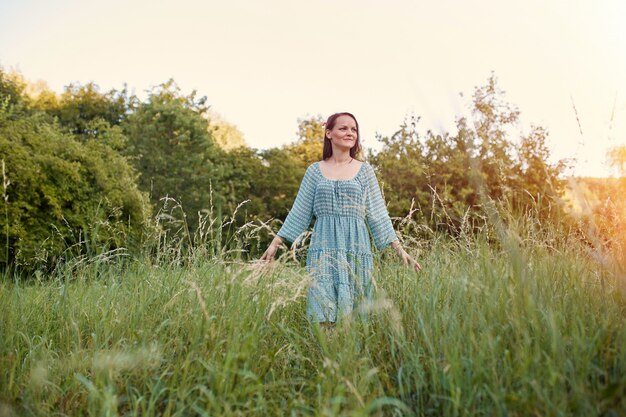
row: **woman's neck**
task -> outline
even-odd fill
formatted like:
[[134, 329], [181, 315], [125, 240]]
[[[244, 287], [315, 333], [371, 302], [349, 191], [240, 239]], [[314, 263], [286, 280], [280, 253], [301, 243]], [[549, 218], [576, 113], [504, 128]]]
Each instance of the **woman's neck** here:
[[333, 149], [333, 153], [332, 154], [328, 159], [331, 163], [338, 164], [338, 165], [343, 164], [350, 163], [353, 159], [350, 154], [349, 150], [347, 151], [340, 151]]

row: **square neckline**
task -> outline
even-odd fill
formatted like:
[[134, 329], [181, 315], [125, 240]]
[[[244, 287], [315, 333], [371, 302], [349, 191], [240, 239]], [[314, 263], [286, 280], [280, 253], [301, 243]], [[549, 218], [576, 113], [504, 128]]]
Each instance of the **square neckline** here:
[[352, 178], [348, 179], [330, 179], [324, 176], [319, 165], [320, 161], [316, 161], [315, 164], [321, 177], [327, 181], [336, 182], [343, 182], [354, 181], [360, 174], [363, 169], [363, 167], [365, 164], [365, 162], [362, 162], [360, 167], [356, 174]]

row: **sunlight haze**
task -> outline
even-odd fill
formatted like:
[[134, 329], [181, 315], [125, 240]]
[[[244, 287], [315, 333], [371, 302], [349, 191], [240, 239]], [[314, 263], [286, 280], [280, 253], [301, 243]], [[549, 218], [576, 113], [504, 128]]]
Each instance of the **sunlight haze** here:
[[295, 140], [298, 119], [319, 114], [325, 117], [336, 111], [350, 111], [358, 117], [365, 148], [379, 149], [375, 134], [391, 135], [409, 113], [421, 116], [420, 131], [454, 131], [455, 118], [466, 115], [474, 87], [485, 84], [493, 70], [508, 101], [521, 110], [520, 130], [528, 131], [531, 124], [547, 127], [553, 159], [577, 158], [574, 175], [601, 176], [612, 175], [604, 157], [609, 146], [626, 145], [626, 7], [622, 0], [525, 2], [495, 1], [462, 2], [364, 1], [266, 1], [162, 1], [52, 2], [32, 0], [8, 2], [0, 1], [0, 66], [21, 71], [28, 81], [44, 80], [57, 93], [70, 83], [95, 82], [103, 90], [125, 86], [140, 96], [150, 87], [173, 78], [186, 93], [196, 89], [218, 113], [241, 130], [249, 146], [263, 149], [282, 145]]

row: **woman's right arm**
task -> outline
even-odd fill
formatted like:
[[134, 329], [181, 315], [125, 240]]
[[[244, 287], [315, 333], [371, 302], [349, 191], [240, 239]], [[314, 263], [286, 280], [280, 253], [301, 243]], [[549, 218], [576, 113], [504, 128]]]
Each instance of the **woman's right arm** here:
[[280, 244], [285, 240], [293, 242], [309, 227], [312, 220], [315, 190], [316, 183], [312, 165], [307, 168], [305, 173], [293, 205], [281, 228], [268, 248], [260, 259], [263, 260], [271, 260], [275, 254]]

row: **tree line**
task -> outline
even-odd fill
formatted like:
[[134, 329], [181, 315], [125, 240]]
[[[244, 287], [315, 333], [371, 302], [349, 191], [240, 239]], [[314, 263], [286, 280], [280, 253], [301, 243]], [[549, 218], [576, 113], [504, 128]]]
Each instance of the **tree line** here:
[[[226, 243], [233, 240], [234, 231], [246, 225], [266, 224], [275, 231], [290, 209], [307, 166], [321, 157], [324, 129], [322, 116], [299, 119], [297, 135], [289, 145], [262, 150], [246, 147], [240, 132], [211, 110], [206, 97], [183, 93], [172, 79], [149, 90], [146, 98], [141, 100], [124, 89], [101, 92], [96, 84], [68, 85], [61, 95], [27, 82], [20, 75], [0, 70], [0, 156], [3, 172], [3, 198], [0, 213], [1, 265], [28, 269], [53, 266], [71, 256], [87, 256], [121, 250], [134, 254], [159, 244], [160, 237], [178, 238], [187, 246], [195, 246], [209, 233]], [[550, 163], [546, 129], [532, 125], [524, 134], [519, 124], [519, 110], [509, 104], [493, 73], [484, 85], [473, 89], [471, 118], [457, 118], [455, 132], [419, 134], [419, 117], [407, 116], [392, 135], [378, 135], [382, 150], [360, 155], [376, 168], [391, 216], [454, 234], [483, 218], [486, 200], [504, 204], [520, 216], [531, 212], [543, 221], [552, 221], [562, 215], [563, 206], [557, 203], [564, 190], [564, 162]], [[270, 232], [266, 229], [255, 244], [240, 241], [252, 256], [257, 256]]]

